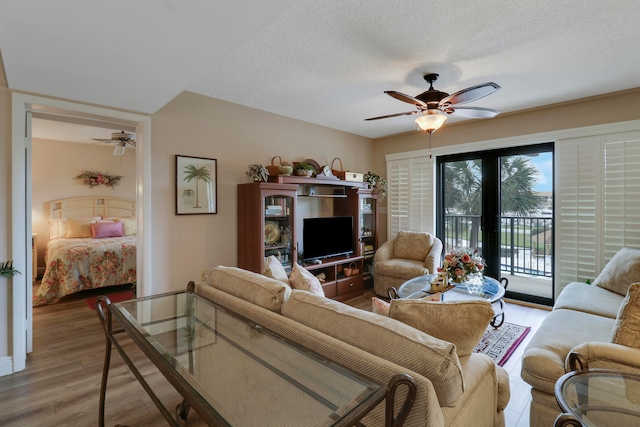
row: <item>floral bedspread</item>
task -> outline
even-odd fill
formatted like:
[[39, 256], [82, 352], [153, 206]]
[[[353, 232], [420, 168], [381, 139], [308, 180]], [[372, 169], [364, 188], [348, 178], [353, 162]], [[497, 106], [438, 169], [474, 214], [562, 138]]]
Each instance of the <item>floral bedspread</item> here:
[[87, 289], [97, 288], [136, 282], [136, 235], [123, 237], [95, 239], [87, 238], [61, 239], [49, 240], [47, 248], [47, 252], [45, 256], [46, 268], [41, 285], [33, 298], [33, 306], [45, 305], [63, 296]]

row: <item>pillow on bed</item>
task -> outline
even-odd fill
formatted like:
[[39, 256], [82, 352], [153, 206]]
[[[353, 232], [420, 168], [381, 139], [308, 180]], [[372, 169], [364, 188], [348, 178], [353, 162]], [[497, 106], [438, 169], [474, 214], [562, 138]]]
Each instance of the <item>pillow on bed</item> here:
[[93, 239], [99, 238], [116, 237], [123, 237], [123, 228], [121, 222], [98, 222], [90, 224]]
[[67, 218], [61, 218], [59, 219], [49, 219], [49, 236], [50, 240], [64, 238], [66, 238], [67, 230]]
[[117, 220], [115, 221], [123, 223], [122, 224], [123, 230], [124, 235], [127, 236], [132, 235], [136, 235], [137, 233], [137, 224], [136, 219], [135, 217], [131, 217], [123, 218], [125, 217], [120, 217], [115, 219]]
[[67, 231], [66, 238], [92, 238], [92, 233], [90, 225], [96, 222], [98, 220], [91, 218], [68, 218], [67, 221]]

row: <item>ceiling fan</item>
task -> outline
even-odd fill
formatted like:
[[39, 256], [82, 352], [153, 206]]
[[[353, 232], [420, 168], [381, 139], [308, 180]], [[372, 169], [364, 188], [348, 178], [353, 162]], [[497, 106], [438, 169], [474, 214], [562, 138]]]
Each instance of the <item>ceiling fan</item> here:
[[111, 139], [102, 139], [92, 138], [92, 140], [108, 143], [113, 143], [117, 144], [114, 149], [113, 154], [114, 155], [120, 156], [124, 155], [126, 147], [135, 147], [136, 145], [135, 134], [127, 132], [122, 131], [120, 132], [115, 132], [111, 134]]
[[386, 115], [364, 119], [368, 121], [408, 115], [422, 114], [415, 120], [419, 127], [431, 134], [441, 127], [448, 115], [452, 115], [470, 118], [492, 118], [499, 114], [497, 110], [479, 107], [461, 107], [460, 105], [471, 102], [486, 96], [501, 88], [497, 83], [489, 82], [463, 89], [450, 95], [446, 93], [432, 88], [439, 75], [434, 73], [424, 74], [424, 78], [430, 85], [428, 90], [414, 97], [395, 91], [384, 91], [389, 95], [401, 101], [414, 105], [417, 110], [408, 112]]

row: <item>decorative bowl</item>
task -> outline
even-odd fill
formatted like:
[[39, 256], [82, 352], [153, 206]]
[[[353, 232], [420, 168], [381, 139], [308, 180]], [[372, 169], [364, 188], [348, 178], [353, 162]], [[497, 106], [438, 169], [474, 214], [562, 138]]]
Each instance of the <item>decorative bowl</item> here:
[[282, 175], [291, 175], [293, 172], [293, 167], [289, 165], [281, 165], [279, 168], [279, 173]]
[[313, 172], [312, 170], [304, 169], [297, 169], [294, 171], [295, 175], [299, 176], [312, 177], [310, 176], [314, 173]]

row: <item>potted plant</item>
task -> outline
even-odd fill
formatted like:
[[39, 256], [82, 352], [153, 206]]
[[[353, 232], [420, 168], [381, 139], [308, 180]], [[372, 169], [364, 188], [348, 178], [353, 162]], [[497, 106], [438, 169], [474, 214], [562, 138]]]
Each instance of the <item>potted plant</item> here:
[[374, 189], [378, 191], [380, 196], [380, 200], [382, 200], [386, 197], [387, 189], [387, 183], [386, 179], [376, 174], [369, 171], [364, 176], [364, 181], [369, 184], [370, 188]]
[[268, 179], [269, 173], [265, 166], [258, 164], [251, 164], [246, 172], [246, 176], [253, 179], [253, 181], [260, 182], [266, 182]]
[[11, 277], [15, 275], [20, 273], [19, 271], [13, 268], [13, 262], [11, 261], [8, 261], [4, 262], [0, 262], [0, 277]]
[[305, 163], [299, 163], [295, 165], [294, 170], [295, 174], [299, 176], [305, 176], [310, 177], [315, 173], [317, 172], [313, 166], [309, 164]]

